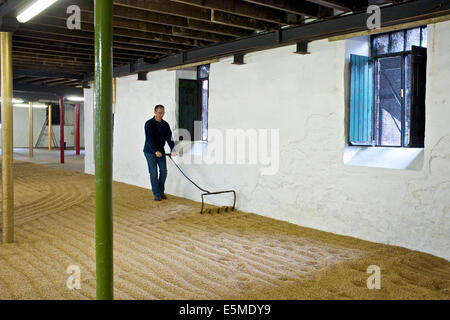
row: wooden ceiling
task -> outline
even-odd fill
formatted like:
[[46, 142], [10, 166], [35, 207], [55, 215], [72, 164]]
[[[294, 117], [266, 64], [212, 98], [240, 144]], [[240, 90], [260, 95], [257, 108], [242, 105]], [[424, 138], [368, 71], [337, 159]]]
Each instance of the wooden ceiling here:
[[[319, 19], [327, 19], [343, 12], [364, 10], [369, 5], [367, 0], [198, 0], [114, 0], [114, 31], [113, 46], [114, 66], [137, 62], [139, 58], [156, 59], [175, 54], [197, 47], [204, 47], [219, 43], [251, 36], [257, 33], [295, 26]], [[82, 87], [83, 77], [94, 71], [94, 0], [59, 0], [40, 15], [19, 27], [13, 34], [13, 62], [15, 83], [44, 86], [61, 86]], [[71, 4], [81, 7], [81, 30], [68, 30], [66, 23], [69, 16], [66, 11]], [[0, 0], [0, 13], [7, 0]]]

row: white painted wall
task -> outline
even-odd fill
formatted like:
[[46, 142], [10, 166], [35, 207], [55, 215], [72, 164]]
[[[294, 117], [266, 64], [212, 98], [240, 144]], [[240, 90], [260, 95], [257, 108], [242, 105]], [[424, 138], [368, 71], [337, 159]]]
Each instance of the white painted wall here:
[[[14, 148], [29, 148], [29, 109], [22, 107], [13, 107], [13, 130]], [[66, 105], [65, 112], [65, 121], [64, 136], [67, 147], [75, 147], [75, 129], [74, 125], [75, 121], [75, 116], [74, 107], [71, 105]], [[46, 108], [33, 108], [33, 145], [36, 145], [38, 139], [42, 129], [42, 127], [46, 119]], [[80, 113], [80, 146], [84, 148], [84, 111], [83, 104], [81, 104]], [[46, 127], [39, 147], [48, 147], [48, 127]], [[60, 129], [59, 125], [53, 125], [52, 127], [53, 133], [59, 144], [60, 134]], [[0, 148], [1, 146], [1, 137], [0, 139]]]
[[[238, 192], [237, 208], [308, 227], [382, 243], [402, 246], [450, 259], [450, 181], [450, 93], [447, 88], [450, 74], [450, 22], [429, 26], [429, 44], [426, 123], [426, 136], [423, 168], [418, 170], [402, 170], [344, 165], [343, 158], [346, 145], [346, 85], [346, 42], [315, 41], [310, 44], [310, 55], [294, 55], [295, 47], [291, 46], [245, 55], [245, 66], [232, 65], [231, 57], [211, 65], [210, 86], [209, 128], [224, 131], [229, 128], [256, 129], [280, 129], [279, 171], [273, 176], [261, 175], [262, 165], [213, 165], [181, 164], [187, 174], [202, 186], [213, 190], [233, 188]], [[114, 138], [114, 179], [134, 185], [150, 188], [147, 166], [142, 151], [144, 140], [144, 123], [153, 113], [153, 105], [160, 103], [166, 105], [166, 119], [175, 129], [176, 91], [176, 72], [159, 71], [150, 73], [149, 82], [137, 82], [135, 76], [119, 79]], [[200, 193], [181, 176], [173, 165], [168, 164], [169, 170], [166, 192], [200, 201]], [[92, 147], [92, 107], [86, 99], [86, 173], [94, 173]], [[85, 90], [86, 97], [93, 95], [91, 90]], [[211, 142], [204, 149], [207, 153]]]
[[[14, 147], [18, 148], [23, 147], [29, 148], [29, 108], [15, 107], [13, 109], [13, 131]], [[45, 120], [46, 113], [45, 109], [33, 108], [33, 133], [34, 143], [36, 143], [43, 124]], [[1, 138], [0, 140], [0, 148], [1, 146]]]

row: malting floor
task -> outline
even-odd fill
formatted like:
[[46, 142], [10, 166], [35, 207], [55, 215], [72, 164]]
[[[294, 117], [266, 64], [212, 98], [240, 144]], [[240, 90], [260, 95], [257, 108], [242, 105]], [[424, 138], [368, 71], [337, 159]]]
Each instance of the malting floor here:
[[[161, 202], [154, 202], [150, 190], [115, 182], [113, 186], [114, 198], [114, 280], [116, 299], [450, 299], [450, 263], [444, 259], [398, 247], [378, 244], [310, 229], [240, 211], [199, 215], [199, 202], [168, 195], [169, 199]], [[14, 161], [15, 242], [11, 244], [0, 244], [0, 299], [95, 299], [95, 202], [94, 177], [83, 173], [24, 162]], [[367, 269], [372, 264], [381, 268], [381, 289], [368, 290], [366, 282], [369, 276]], [[69, 265], [80, 267], [81, 288], [70, 290], [67, 286]]]

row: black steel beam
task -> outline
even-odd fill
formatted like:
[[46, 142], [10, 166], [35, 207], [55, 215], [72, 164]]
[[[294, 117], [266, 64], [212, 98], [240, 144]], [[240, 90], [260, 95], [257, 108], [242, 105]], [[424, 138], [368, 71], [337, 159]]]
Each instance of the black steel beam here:
[[46, 71], [42, 70], [30, 70], [18, 69], [14, 69], [12, 73], [16, 76], [17, 75], [33, 77], [53, 78], [66, 79], [83, 80], [84, 78], [82, 75], [65, 73], [53, 72]]
[[[133, 74], [132, 70], [131, 69], [131, 64], [126, 64], [114, 68], [114, 77], [119, 77], [128, 75]], [[94, 80], [92, 79], [94, 78], [90, 79], [88, 80]]]
[[14, 82], [13, 87], [15, 92], [24, 92], [32, 94], [54, 94], [57, 96], [69, 96], [67, 95], [83, 96], [84, 94], [82, 88], [78, 88], [67, 86], [50, 86], [38, 85], [26, 84]]
[[137, 80], [140, 81], [145, 81], [149, 80], [147, 78], [147, 72], [140, 72], [139, 71]]
[[[228, 56], [237, 53], [246, 53], [287, 45], [294, 44], [301, 41], [311, 41], [323, 39], [337, 35], [342, 35], [367, 30], [367, 20], [370, 15], [365, 12], [337, 17], [322, 21], [314, 22], [291, 28], [284, 29], [272, 32], [259, 34], [254, 36], [209, 46], [202, 48], [197, 48], [177, 54], [165, 57], [160, 59], [154, 63], [144, 63], [132, 64], [130, 68], [130, 74], [147, 71], [146, 72], [178, 66], [189, 63]], [[450, 0], [416, 0], [394, 5], [386, 6], [381, 8], [381, 21], [382, 27], [388, 26], [450, 14]], [[93, 75], [87, 75], [85, 80], [93, 80]], [[117, 76], [116, 71], [120, 69], [115, 68], [114, 75]]]
[[299, 41], [301, 42], [297, 42], [297, 48], [295, 53], [304, 55], [309, 54], [311, 53], [309, 52], [308, 51], [308, 42], [306, 41]]
[[233, 63], [231, 64], [241, 65], [245, 64], [244, 59], [245, 54], [239, 53], [237, 54], [235, 54], [233, 58]]
[[342, 11], [355, 10], [366, 7], [368, 4], [368, 0], [306, 0], [308, 1], [320, 5], [340, 10]]
[[35, 93], [19, 91], [13, 90], [13, 94], [14, 98], [23, 99], [21, 100], [28, 101], [35, 101], [42, 100], [58, 102], [58, 96], [55, 94], [41, 92], [43, 93]]

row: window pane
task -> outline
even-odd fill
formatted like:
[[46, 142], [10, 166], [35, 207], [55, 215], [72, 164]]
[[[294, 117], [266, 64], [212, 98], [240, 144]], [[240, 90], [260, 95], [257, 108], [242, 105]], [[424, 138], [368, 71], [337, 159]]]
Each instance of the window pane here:
[[402, 86], [401, 81], [402, 75], [401, 64], [402, 58], [398, 56], [394, 57], [382, 58], [377, 60], [376, 85], [376, 100], [377, 120], [378, 144], [382, 146], [401, 146], [401, 125], [402, 127], [401, 113], [402, 99], [400, 95]]
[[387, 54], [388, 52], [389, 35], [387, 34], [382, 34], [384, 35], [379, 35], [374, 37], [373, 46], [373, 55], [378, 55]]
[[425, 48], [427, 48], [427, 27], [423, 27], [422, 30], [422, 42], [421, 46]]
[[400, 52], [404, 51], [404, 32], [402, 31], [398, 31], [400, 32], [395, 32], [391, 34], [391, 42], [390, 53], [393, 53]]
[[209, 72], [210, 66], [208, 65], [203, 65], [199, 67], [199, 78], [208, 78], [209, 76]]
[[413, 29], [407, 30], [407, 33], [406, 38], [407, 36], [406, 43], [406, 51], [410, 51], [412, 46], [420, 46], [420, 28], [417, 28]]
[[404, 96], [405, 102], [405, 127], [404, 146], [408, 146], [410, 142], [409, 140], [410, 134], [411, 111], [411, 92], [412, 88], [411, 59], [411, 55], [407, 55], [405, 59], [405, 98]]
[[202, 124], [202, 140], [206, 142], [208, 135], [208, 105], [209, 81], [207, 80], [203, 80], [202, 83], [202, 112], [201, 116]]

